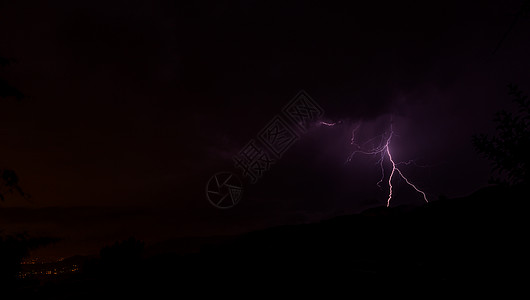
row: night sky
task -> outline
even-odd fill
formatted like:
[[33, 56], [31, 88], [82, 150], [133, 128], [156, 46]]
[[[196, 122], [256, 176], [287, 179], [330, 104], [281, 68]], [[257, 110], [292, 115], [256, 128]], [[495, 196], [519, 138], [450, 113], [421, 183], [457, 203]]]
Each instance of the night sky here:
[[[20, 101], [9, 98], [0, 101], [0, 167], [15, 169], [30, 200], [13, 195], [0, 205], [0, 227], [12, 231], [20, 230], [63, 238], [62, 242], [42, 250], [49, 255], [68, 255], [93, 252], [109, 241], [134, 235], [150, 242], [174, 237], [231, 234], [281, 224], [309, 222], [386, 204], [387, 190], [375, 186], [380, 176], [376, 158], [362, 155], [344, 164], [352, 150], [351, 131], [361, 121], [359, 137], [366, 140], [387, 130], [392, 118], [395, 135], [392, 146], [394, 158], [401, 161], [415, 160], [419, 166], [404, 166], [402, 170], [432, 198], [464, 196], [488, 184], [490, 163], [477, 155], [471, 143], [473, 134], [493, 132], [495, 111], [512, 108], [506, 85], [513, 82], [529, 92], [530, 18], [522, 18], [508, 31], [523, 1], [482, 1], [476, 4], [459, 1], [387, 1], [335, 4], [325, 1], [196, 1], [187, 4], [170, 1], [2, 1], [0, 5], [0, 56], [14, 60], [10, 65], [0, 69], [0, 75], [27, 96]], [[248, 183], [231, 159], [302, 89], [325, 110], [319, 121], [340, 122], [334, 127], [314, 126], [302, 135], [255, 185]], [[213, 207], [204, 196], [207, 179], [220, 170], [237, 173], [244, 183], [244, 197], [234, 208], [222, 210]], [[422, 205], [423, 199], [402, 182], [397, 182], [392, 205]]]

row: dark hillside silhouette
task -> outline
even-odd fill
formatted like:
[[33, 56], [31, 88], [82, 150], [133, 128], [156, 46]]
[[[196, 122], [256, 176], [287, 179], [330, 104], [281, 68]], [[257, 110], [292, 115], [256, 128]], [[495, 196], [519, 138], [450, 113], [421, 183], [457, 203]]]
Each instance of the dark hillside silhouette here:
[[175, 291], [197, 295], [223, 295], [242, 293], [236, 287], [230, 288], [236, 281], [238, 286], [262, 291], [284, 289], [288, 292], [308, 292], [307, 288], [329, 290], [343, 290], [354, 289], [358, 292], [377, 293], [384, 290], [393, 290], [395, 295], [411, 293], [405, 287], [433, 289], [437, 293], [450, 295], [463, 289], [469, 291], [489, 284], [491, 288], [519, 284], [521, 278], [518, 270], [524, 261], [525, 236], [528, 223], [525, 213], [526, 204], [520, 201], [524, 194], [520, 186], [507, 187], [493, 186], [478, 191], [467, 197], [437, 201], [415, 208], [376, 208], [357, 215], [347, 215], [316, 223], [303, 225], [283, 226], [252, 232], [238, 237], [234, 237], [203, 246], [199, 252], [186, 254], [159, 254], [148, 257], [142, 256], [144, 243], [132, 238], [102, 249], [100, 258], [88, 262], [75, 281], [66, 281], [61, 285], [45, 290], [49, 295], [73, 297], [113, 293], [117, 295], [161, 295]]

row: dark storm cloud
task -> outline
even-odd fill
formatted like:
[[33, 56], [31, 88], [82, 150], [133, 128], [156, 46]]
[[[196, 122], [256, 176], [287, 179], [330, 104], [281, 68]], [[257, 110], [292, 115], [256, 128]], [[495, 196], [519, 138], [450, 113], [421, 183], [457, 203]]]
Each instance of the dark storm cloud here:
[[[401, 137], [396, 146], [404, 159], [421, 158], [425, 164], [445, 164], [431, 171], [432, 179], [424, 182], [432, 196], [442, 193], [459, 196], [485, 184], [487, 165], [476, 158], [470, 143], [471, 134], [488, 130], [493, 111], [503, 106], [505, 83], [526, 81], [528, 66], [527, 22], [514, 29], [496, 54], [491, 55], [520, 1], [489, 1], [478, 4], [464, 4], [459, 1], [364, 3], [337, 4], [314, 1], [240, 1], [148, 2], [126, 1], [59, 1], [43, 4], [16, 2], [2, 4], [0, 25], [8, 30], [0, 38], [0, 55], [20, 60], [2, 72], [29, 97], [23, 104], [2, 103], [2, 111], [10, 112], [0, 120], [5, 140], [0, 161], [17, 170], [38, 205], [138, 204], [155, 206], [161, 203], [190, 212], [204, 226], [212, 228], [230, 218], [258, 215], [273, 218], [279, 212], [311, 213], [355, 209], [385, 199], [373, 181], [378, 175], [372, 160], [358, 161], [356, 165], [345, 166], [352, 124], [361, 119], [367, 131], [378, 132], [394, 114]], [[233, 212], [216, 212], [204, 198], [204, 184], [213, 173], [232, 166], [231, 156], [248, 142], [301, 89], [305, 89], [325, 110], [325, 119], [344, 123], [338, 128], [319, 128], [305, 135], [257, 185], [248, 188], [248, 197]], [[421, 171], [411, 171], [416, 178], [428, 177]]]
[[[236, 54], [238, 59], [248, 62], [262, 72], [248, 72], [257, 83], [247, 85], [256, 88], [263, 82], [274, 82], [269, 89], [257, 90], [264, 94], [272, 94], [274, 89], [283, 90], [285, 94], [294, 95], [296, 91], [289, 91], [296, 83], [303, 82], [310, 87], [304, 87], [325, 108], [327, 118], [333, 120], [353, 121], [362, 120], [370, 128], [379, 117], [394, 115], [402, 141], [396, 147], [403, 150], [402, 159], [419, 159], [430, 168], [420, 171], [408, 170], [425, 185], [431, 197], [436, 199], [439, 194], [460, 195], [471, 192], [486, 183], [489, 171], [483, 160], [477, 158], [470, 142], [471, 135], [486, 130], [495, 110], [501, 108], [506, 100], [504, 87], [506, 83], [527, 76], [521, 69], [520, 64], [529, 65], [523, 58], [529, 43], [516, 34], [511, 37], [518, 42], [517, 59], [510, 62], [505, 55], [491, 56], [491, 51], [509, 22], [509, 12], [519, 7], [490, 2], [479, 6], [450, 2], [436, 4], [414, 5], [401, 4], [386, 5], [382, 15], [364, 14], [375, 9], [371, 5], [342, 7], [340, 11], [325, 5], [305, 10], [285, 9], [283, 14], [272, 20], [257, 19], [254, 24], [236, 30], [246, 31], [251, 28], [250, 45], [246, 44], [246, 55], [268, 51], [270, 60], [251, 59]], [[262, 187], [256, 187], [264, 201], [291, 199], [291, 205], [321, 210], [326, 207], [342, 207], [377, 196], [375, 169], [367, 164], [351, 167], [363, 170], [356, 173], [339, 164], [348, 151], [349, 129], [341, 128], [338, 132], [316, 133], [291, 150], [294, 154], [288, 155], [271, 171]], [[270, 102], [262, 101], [267, 96], [257, 95], [252, 100], [242, 99], [248, 103], [254, 100], [263, 113], [256, 116], [251, 109], [242, 116], [238, 107], [229, 106], [228, 115], [237, 117], [241, 124], [221, 125], [242, 147], [267, 121], [262, 115], [274, 116], [281, 107], [280, 97], [269, 97]], [[267, 26], [268, 22], [274, 22], [269, 35], [260, 36], [259, 26]], [[218, 143], [221, 152], [238, 151], [231, 148], [234, 143]], [[277, 77], [265, 75], [263, 71], [274, 67], [282, 70]], [[235, 46], [225, 53], [223, 62], [233, 62], [230, 53], [238, 53]], [[253, 46], [254, 39], [265, 45], [257, 51]], [[375, 186], [369, 191], [351, 186]], [[227, 70], [240, 65], [236, 63], [224, 66]], [[225, 31], [233, 35], [233, 30], [224, 31], [221, 24], [220, 37]], [[241, 91], [247, 87], [243, 85], [232, 91]], [[240, 132], [245, 132], [248, 138], [241, 138]], [[341, 199], [338, 204], [329, 199]], [[322, 157], [323, 148], [328, 156]], [[329, 145], [336, 147], [329, 151]]]

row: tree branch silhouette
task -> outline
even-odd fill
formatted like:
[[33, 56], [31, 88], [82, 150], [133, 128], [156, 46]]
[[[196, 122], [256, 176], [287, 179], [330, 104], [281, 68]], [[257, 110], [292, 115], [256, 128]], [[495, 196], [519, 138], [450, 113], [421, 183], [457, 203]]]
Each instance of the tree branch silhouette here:
[[500, 176], [491, 180], [495, 183], [500, 183], [513, 185], [523, 183], [527, 184], [530, 183], [530, 123], [530, 102], [527, 95], [523, 94], [517, 85], [508, 84], [509, 95], [513, 97], [513, 101], [517, 104], [518, 110], [514, 113], [503, 110], [496, 113], [494, 120], [496, 124], [496, 134], [491, 136], [484, 134], [474, 135], [472, 141], [474, 146], [478, 153], [482, 155], [492, 162], [493, 171]]
[[[14, 170], [8, 169], [0, 169], [0, 201], [5, 201], [6, 194], [11, 194], [16, 193], [25, 198], [29, 198], [29, 195], [23, 192], [22, 188], [19, 185], [19, 179], [17, 175]], [[20, 100], [25, 96], [19, 90], [11, 85], [4, 79], [0, 77], [0, 98], [6, 99], [7, 98], [13, 97], [18, 100]], [[0, 67], [5, 67], [9, 65], [14, 60], [0, 57]]]

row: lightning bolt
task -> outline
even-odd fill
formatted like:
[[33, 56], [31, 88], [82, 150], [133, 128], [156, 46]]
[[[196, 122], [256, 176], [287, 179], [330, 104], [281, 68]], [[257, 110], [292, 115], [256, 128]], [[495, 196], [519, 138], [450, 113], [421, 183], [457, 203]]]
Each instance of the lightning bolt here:
[[[361, 123], [359, 122], [352, 130], [351, 144], [355, 149], [347, 158], [346, 163], [350, 163], [353, 157], [357, 154], [370, 155], [374, 156], [378, 155], [379, 159], [377, 162], [381, 171], [381, 177], [377, 184], [378, 187], [382, 189], [382, 184], [385, 179], [385, 158], [390, 162], [391, 169], [388, 180], [389, 191], [388, 189], [387, 207], [389, 207], [393, 196], [394, 188], [392, 184], [393, 180], [397, 176], [401, 177], [404, 181], [418, 193], [421, 194], [425, 202], [429, 202], [425, 192], [420, 189], [405, 176], [399, 166], [402, 165], [408, 165], [413, 164], [417, 165], [414, 160], [411, 160], [403, 162], [396, 162], [393, 157], [391, 151], [391, 142], [394, 135], [393, 125], [391, 122], [389, 132], [373, 137], [362, 144], [358, 144], [355, 137], [357, 131], [360, 127]], [[379, 145], [368, 150], [365, 150], [367, 144], [371, 143], [379, 138], [380, 142]], [[328, 126], [333, 126], [337, 123], [320, 122], [320, 124]]]
[[331, 127], [335, 126], [337, 123], [338, 122], [328, 122], [320, 121], [319, 124], [322, 125], [326, 126]]

